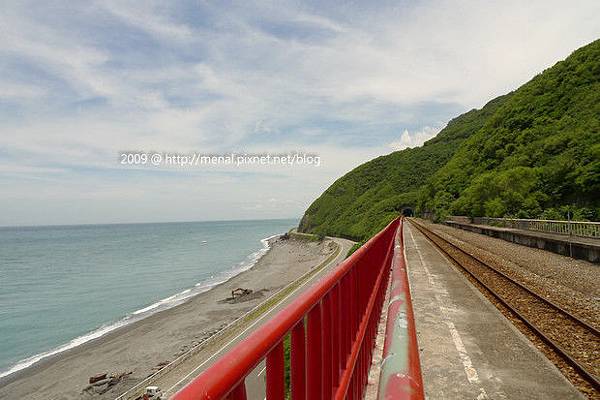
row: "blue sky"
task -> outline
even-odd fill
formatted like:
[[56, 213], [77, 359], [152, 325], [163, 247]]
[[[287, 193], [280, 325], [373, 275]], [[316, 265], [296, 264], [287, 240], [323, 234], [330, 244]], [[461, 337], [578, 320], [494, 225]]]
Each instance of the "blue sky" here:
[[[416, 146], [437, 133], [451, 118], [515, 88], [581, 46], [600, 37], [600, 1], [434, 1], [330, 2], [130, 1], [46, 2], [4, 1], [0, 17], [0, 225], [58, 224], [299, 217], [307, 206], [338, 177], [368, 159], [409, 146]], [[321, 167], [230, 167], [180, 168], [124, 167], [118, 164], [118, 152], [126, 150], [215, 153], [230, 152], [276, 153], [299, 150], [321, 155]]]

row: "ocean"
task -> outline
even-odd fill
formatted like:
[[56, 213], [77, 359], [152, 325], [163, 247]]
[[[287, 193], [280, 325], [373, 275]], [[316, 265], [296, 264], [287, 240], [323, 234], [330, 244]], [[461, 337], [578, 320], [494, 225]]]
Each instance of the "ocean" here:
[[42, 358], [71, 348], [156, 312], [181, 303], [193, 295], [203, 292], [249, 268], [268, 250], [267, 238], [285, 232], [297, 224], [297, 220], [274, 220], [128, 224], [27, 227], [0, 227], [0, 378], [31, 365]]

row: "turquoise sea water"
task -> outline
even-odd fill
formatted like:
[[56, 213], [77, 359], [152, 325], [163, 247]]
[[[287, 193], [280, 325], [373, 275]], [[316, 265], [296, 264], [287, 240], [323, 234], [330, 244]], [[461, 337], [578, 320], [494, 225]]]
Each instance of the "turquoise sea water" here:
[[195, 294], [202, 292], [252, 266], [268, 247], [265, 238], [288, 231], [298, 220], [263, 220], [259, 221], [240, 221], [32, 227], [0, 227], [0, 377], [30, 365], [44, 356], [65, 350], [101, 335], [113, 329], [184, 301]]

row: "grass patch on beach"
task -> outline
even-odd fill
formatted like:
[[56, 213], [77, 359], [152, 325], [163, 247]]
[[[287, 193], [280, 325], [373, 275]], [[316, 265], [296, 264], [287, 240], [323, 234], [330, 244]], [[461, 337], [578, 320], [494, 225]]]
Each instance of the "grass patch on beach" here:
[[297, 232], [296, 228], [292, 228], [287, 234], [292, 239], [309, 241], [318, 242], [324, 240], [325, 236], [323, 235], [308, 233]]
[[354, 244], [348, 251], [346, 255], [346, 258], [350, 257], [352, 254], [366, 243], [366, 240], [364, 240]]

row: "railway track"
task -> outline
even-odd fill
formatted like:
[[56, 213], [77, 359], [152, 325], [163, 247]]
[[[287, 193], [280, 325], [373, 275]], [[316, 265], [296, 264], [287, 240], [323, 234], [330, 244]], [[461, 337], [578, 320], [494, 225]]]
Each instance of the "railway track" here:
[[563, 364], [553, 357], [548, 357], [570, 378], [574, 378], [570, 372], [575, 372], [581, 379], [570, 379], [581, 390], [592, 398], [600, 398], [600, 330], [596, 327], [553, 302], [486, 262], [459, 247], [420, 223], [410, 220], [412, 224], [432, 242], [439, 249], [498, 302], [520, 321], [555, 354], [556, 358], [569, 365], [573, 371], [565, 371]]

